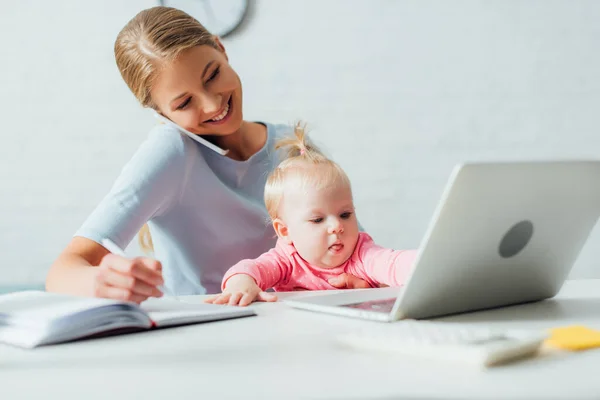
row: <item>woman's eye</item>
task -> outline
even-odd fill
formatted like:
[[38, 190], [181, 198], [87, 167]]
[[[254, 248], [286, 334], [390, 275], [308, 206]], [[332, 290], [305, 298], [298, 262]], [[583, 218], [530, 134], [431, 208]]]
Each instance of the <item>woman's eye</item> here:
[[350, 212], [344, 212], [346, 213], [342, 213], [341, 216], [342, 219], [347, 219], [351, 217], [352, 213]]
[[207, 83], [213, 80], [218, 76], [220, 71], [220, 67], [217, 67], [209, 77], [207, 80]]
[[323, 221], [323, 218], [316, 218], [309, 221], [311, 221], [311, 222], [315, 223], [319, 223]]
[[190, 103], [191, 99], [191, 97], [190, 97], [185, 100], [187, 101], [185, 101], [176, 108], [177, 110], [181, 110], [185, 108]]

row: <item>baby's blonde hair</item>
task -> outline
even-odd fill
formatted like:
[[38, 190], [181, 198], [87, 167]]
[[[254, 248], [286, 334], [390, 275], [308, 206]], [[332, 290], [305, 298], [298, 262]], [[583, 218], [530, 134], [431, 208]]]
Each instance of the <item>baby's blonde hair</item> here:
[[[115, 59], [122, 77], [142, 106], [157, 109], [156, 105], [151, 98], [151, 87], [158, 73], [164, 65], [176, 59], [183, 51], [197, 46], [208, 45], [214, 48], [219, 48], [215, 38], [203, 25], [194, 18], [186, 13], [177, 9], [159, 6], [143, 10], [127, 23], [117, 36], [114, 46]], [[153, 247], [149, 229], [147, 224], [142, 227], [138, 235], [138, 240], [141, 248], [146, 252], [151, 252]]]
[[320, 190], [326, 187], [341, 183], [350, 186], [349, 178], [340, 166], [328, 158], [311, 142], [306, 133], [305, 126], [299, 123], [295, 125], [293, 135], [281, 139], [275, 144], [275, 148], [283, 150], [283, 159], [267, 178], [264, 194], [264, 200], [267, 211], [272, 221], [278, 217], [280, 207], [291, 179], [294, 179], [294, 187], [299, 187], [304, 190], [313, 189]]

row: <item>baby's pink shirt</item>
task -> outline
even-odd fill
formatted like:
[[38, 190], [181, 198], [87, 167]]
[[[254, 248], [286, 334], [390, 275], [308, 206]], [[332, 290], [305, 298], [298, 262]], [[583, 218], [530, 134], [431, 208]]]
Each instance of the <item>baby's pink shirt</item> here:
[[311, 265], [300, 256], [294, 246], [278, 240], [276, 246], [256, 259], [244, 259], [229, 269], [222, 280], [222, 290], [230, 277], [237, 274], [246, 274], [254, 278], [260, 288], [264, 290], [271, 288], [277, 291], [310, 290], [317, 290], [338, 289], [328, 283], [328, 279], [336, 277], [343, 273], [348, 273], [364, 280], [374, 287], [384, 284], [391, 286], [399, 286], [403, 285], [413, 265], [417, 254], [417, 250], [394, 250], [378, 246], [368, 234], [361, 232], [353, 254], [346, 262], [335, 268], [322, 268]]

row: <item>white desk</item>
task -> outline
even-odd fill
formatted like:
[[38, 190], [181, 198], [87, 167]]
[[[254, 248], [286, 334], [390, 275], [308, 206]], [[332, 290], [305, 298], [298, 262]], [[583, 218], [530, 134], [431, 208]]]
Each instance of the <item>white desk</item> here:
[[[487, 370], [479, 370], [454, 364], [444, 364], [390, 354], [353, 350], [340, 347], [332, 342], [333, 335], [366, 324], [375, 323], [290, 309], [283, 303], [263, 304], [254, 306], [260, 316], [79, 342], [27, 351], [0, 345], [0, 398], [101, 399], [191, 398], [195, 399], [236, 398], [252, 399], [323, 398], [429, 398], [509, 398], [513, 399], [598, 398], [600, 394], [600, 349], [576, 353], [551, 354]], [[576, 323], [600, 328], [600, 280], [569, 281], [554, 300], [446, 318], [475, 325], [527, 328], [544, 328]], [[186, 297], [186, 301], [201, 301], [200, 297]]]

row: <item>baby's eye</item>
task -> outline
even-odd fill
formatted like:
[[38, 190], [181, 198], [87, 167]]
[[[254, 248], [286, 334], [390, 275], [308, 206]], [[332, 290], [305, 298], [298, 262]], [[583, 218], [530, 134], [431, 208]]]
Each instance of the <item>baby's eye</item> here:
[[320, 218], [316, 218], [309, 220], [313, 223], [317, 223], [317, 224], [322, 222], [323, 220], [323, 218], [319, 217]]
[[341, 216], [342, 219], [349, 219], [351, 217], [352, 213], [353, 212], [344, 212], [346, 213], [342, 213]]

